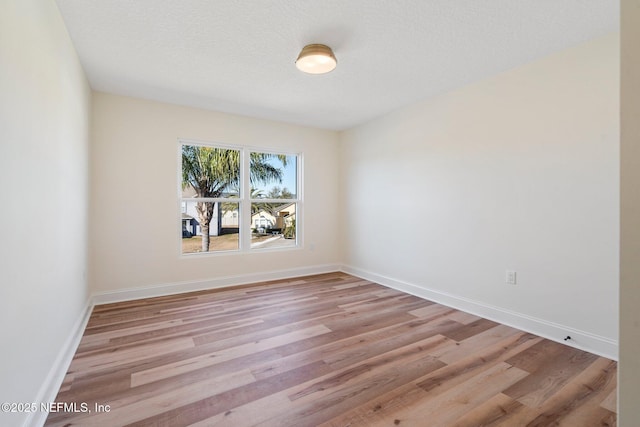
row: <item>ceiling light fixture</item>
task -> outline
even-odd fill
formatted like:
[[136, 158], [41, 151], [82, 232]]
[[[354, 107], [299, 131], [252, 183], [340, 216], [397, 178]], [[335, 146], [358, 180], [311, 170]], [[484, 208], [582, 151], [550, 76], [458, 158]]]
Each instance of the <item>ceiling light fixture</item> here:
[[322, 44], [309, 44], [302, 49], [296, 61], [296, 67], [301, 71], [311, 74], [323, 74], [332, 71], [337, 66], [337, 61], [330, 47]]

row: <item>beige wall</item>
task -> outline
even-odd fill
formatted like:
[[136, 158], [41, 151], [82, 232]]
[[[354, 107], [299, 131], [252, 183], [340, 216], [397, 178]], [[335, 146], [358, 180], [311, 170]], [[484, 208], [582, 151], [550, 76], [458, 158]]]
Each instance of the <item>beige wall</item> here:
[[[97, 93], [93, 96], [93, 124], [91, 162], [91, 283], [93, 292], [110, 292], [149, 286], [170, 285], [306, 268], [339, 263], [340, 257], [337, 231], [338, 223], [337, 199], [338, 181], [335, 171], [337, 152], [337, 134], [333, 132], [112, 95]], [[180, 257], [179, 252], [180, 239], [177, 232], [179, 217], [177, 200], [178, 158], [178, 138], [241, 145], [304, 153], [304, 247], [300, 250], [205, 256]]]
[[[571, 334], [577, 346], [615, 353], [618, 331], [619, 179], [619, 34], [612, 34], [457, 90], [416, 104], [346, 132], [342, 135], [341, 160], [344, 189], [342, 206], [348, 217], [345, 223], [345, 263], [357, 271], [460, 306], [496, 316], [500, 320], [558, 339]], [[505, 270], [517, 270], [517, 286], [505, 285]]]
[[640, 425], [640, 407], [638, 400], [640, 393], [640, 118], [640, 0], [623, 0], [621, 19], [621, 211], [620, 314], [620, 344], [619, 397], [619, 426], [624, 427], [634, 427]]
[[[47, 385], [57, 389], [56, 379], [61, 379], [67, 366], [61, 358], [70, 345], [68, 339], [81, 320], [88, 296], [85, 272], [87, 259], [88, 159], [90, 89], [53, 0], [10, 0], [0, 2], [0, 175], [1, 223], [0, 252], [0, 361], [0, 402], [36, 402], [49, 398]], [[0, 426], [18, 426], [26, 419], [27, 413], [11, 414], [0, 412]]]

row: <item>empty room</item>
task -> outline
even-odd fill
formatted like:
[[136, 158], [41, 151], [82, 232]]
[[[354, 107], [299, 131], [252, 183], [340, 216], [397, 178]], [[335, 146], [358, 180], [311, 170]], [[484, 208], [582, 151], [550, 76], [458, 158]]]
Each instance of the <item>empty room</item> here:
[[640, 7], [636, 1], [400, 1], [6, 0], [0, 6], [0, 173], [2, 178], [0, 426], [640, 426], [640, 286], [640, 120]]

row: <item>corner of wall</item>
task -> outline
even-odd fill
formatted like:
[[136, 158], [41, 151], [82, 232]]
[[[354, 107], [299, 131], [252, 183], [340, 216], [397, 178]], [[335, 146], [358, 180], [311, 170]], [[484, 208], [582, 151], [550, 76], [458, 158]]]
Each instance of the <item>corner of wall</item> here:
[[[551, 322], [507, 309], [490, 305], [471, 299], [427, 288], [423, 286], [411, 283], [357, 268], [343, 265], [341, 271], [430, 301], [450, 307], [530, 333], [537, 335], [550, 340], [596, 354], [614, 360], [618, 360], [618, 342], [601, 336], [596, 335], [567, 326]], [[572, 337], [570, 341], [563, 340], [568, 335]]]

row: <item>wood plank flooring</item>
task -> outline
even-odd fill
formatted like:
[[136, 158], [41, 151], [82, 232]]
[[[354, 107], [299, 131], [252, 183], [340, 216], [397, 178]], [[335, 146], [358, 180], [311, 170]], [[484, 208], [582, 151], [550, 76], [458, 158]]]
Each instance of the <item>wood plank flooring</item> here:
[[[75, 403], [77, 410], [50, 413], [46, 426], [449, 426], [616, 426], [616, 362], [341, 273], [333, 273], [288, 280], [96, 306], [55, 402]], [[96, 411], [96, 405], [109, 405], [109, 411]]]

